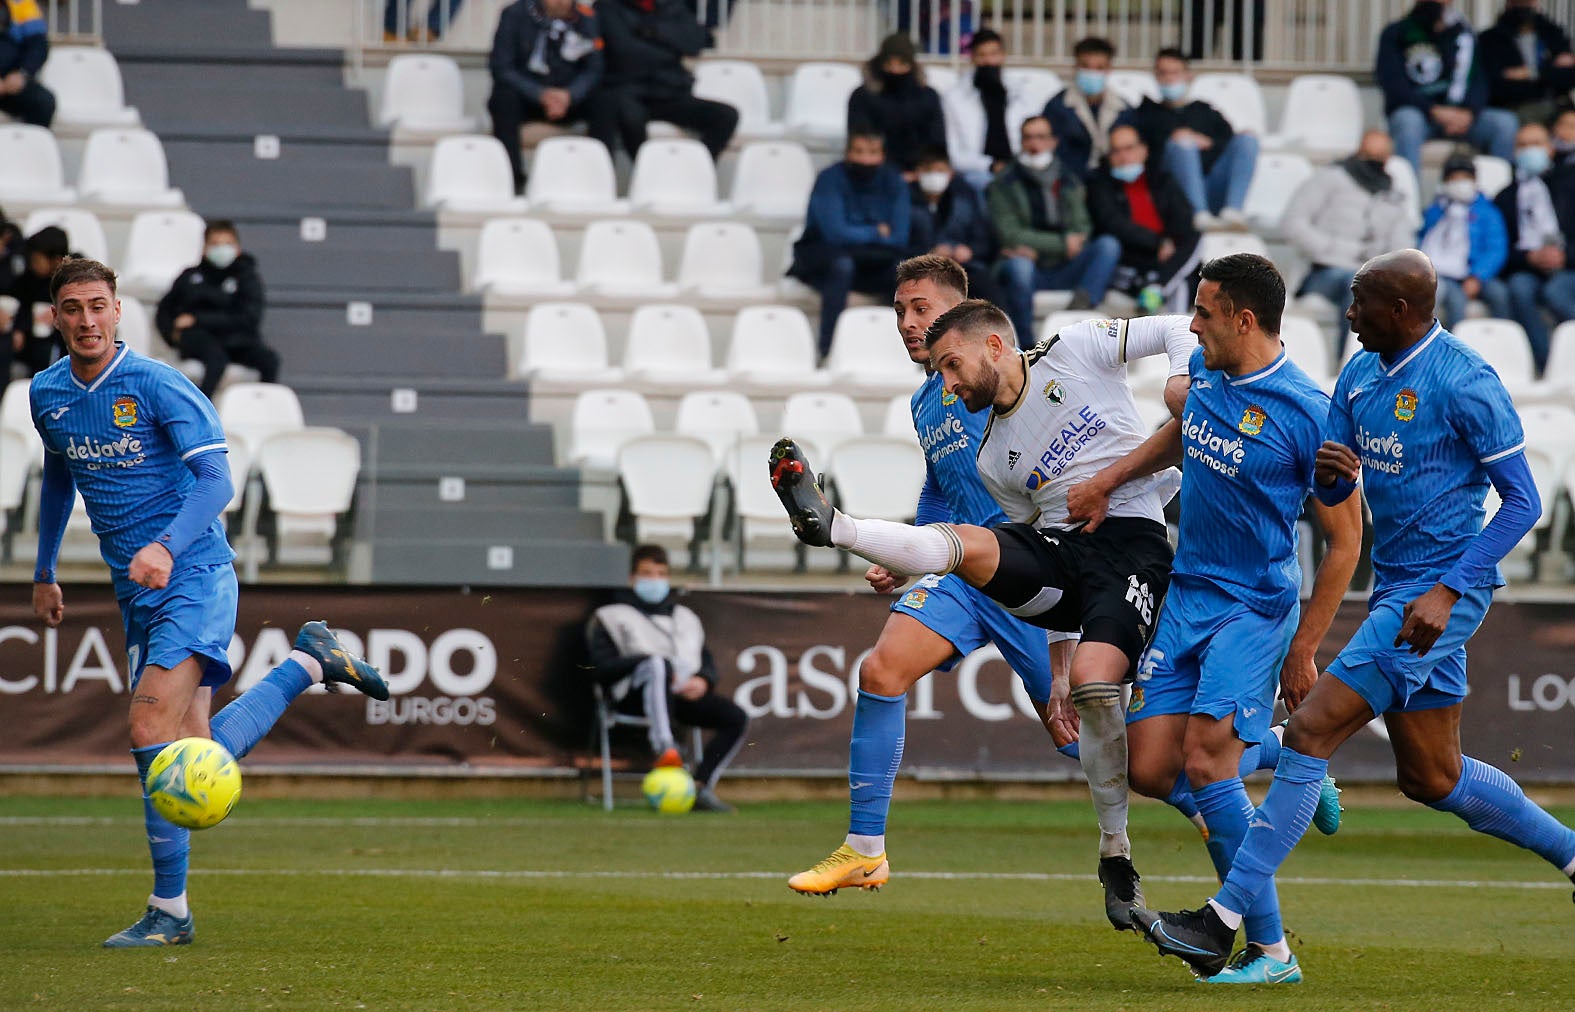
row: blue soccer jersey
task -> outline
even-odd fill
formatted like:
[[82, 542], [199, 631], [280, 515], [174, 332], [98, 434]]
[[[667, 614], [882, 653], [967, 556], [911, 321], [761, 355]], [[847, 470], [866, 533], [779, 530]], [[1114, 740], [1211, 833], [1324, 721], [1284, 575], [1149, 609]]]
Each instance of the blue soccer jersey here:
[[[100, 543], [101, 554], [114, 576], [118, 596], [124, 597], [139, 590], [126, 577], [133, 556], [165, 531], [196, 482], [185, 461], [200, 454], [227, 450], [224, 434], [212, 404], [185, 376], [167, 364], [142, 356], [120, 343], [113, 359], [91, 383], [85, 384], [72, 373], [69, 357], [62, 359], [33, 378], [30, 389], [32, 416], [48, 452], [63, 455]], [[179, 556], [177, 568], [228, 563], [235, 557], [217, 520]]]
[[958, 397], [945, 391], [940, 373], [930, 373], [910, 400], [915, 429], [926, 458], [926, 480], [917, 517], [918, 523], [947, 522], [988, 527], [1004, 523], [1006, 518], [999, 505], [986, 490], [978, 474], [976, 456], [985, 429], [990, 419], [989, 409], [971, 413]]
[[1184, 480], [1179, 494], [1184, 530], [1174, 561], [1174, 575], [1209, 580], [1265, 615], [1284, 615], [1297, 602], [1301, 580], [1295, 527], [1311, 487], [1315, 457], [1329, 409], [1330, 398], [1283, 353], [1262, 370], [1237, 377], [1205, 368], [1201, 347], [1190, 358], [1190, 387], [1182, 422]]
[[[1375, 595], [1395, 586], [1432, 584], [1448, 571], [1484, 525], [1484, 500], [1490, 484], [1485, 465], [1523, 451], [1524, 437], [1519, 417], [1498, 375], [1478, 354], [1435, 322], [1424, 339], [1391, 364], [1375, 353], [1360, 352], [1342, 369], [1332, 400], [1324, 437], [1351, 447], [1361, 458], [1363, 491], [1373, 515]], [[1480, 586], [1501, 586], [1503, 578], [1495, 566]]]

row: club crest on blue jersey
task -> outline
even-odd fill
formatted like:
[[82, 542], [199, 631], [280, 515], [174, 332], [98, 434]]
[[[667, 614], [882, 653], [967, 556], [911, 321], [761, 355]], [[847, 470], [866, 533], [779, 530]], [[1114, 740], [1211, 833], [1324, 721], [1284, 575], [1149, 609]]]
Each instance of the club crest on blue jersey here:
[[942, 393], [941, 402], [943, 406], [949, 407], [957, 403], [959, 397], [954, 393], [947, 391]]
[[1135, 686], [1132, 688], [1128, 707], [1128, 713], [1137, 713], [1141, 711], [1145, 704], [1145, 695], [1143, 686]]
[[121, 428], [131, 428], [137, 424], [138, 416], [138, 407], [135, 399], [128, 396], [117, 399], [112, 405], [114, 425]]
[[928, 596], [928, 590], [921, 588], [915, 588], [907, 593], [904, 597], [901, 603], [902, 606], [916, 610], [923, 610]]
[[1256, 436], [1262, 433], [1267, 417], [1265, 409], [1257, 405], [1249, 405], [1244, 410], [1238, 426], [1239, 431], [1246, 435]]
[[1409, 422], [1414, 419], [1418, 405], [1418, 396], [1416, 391], [1410, 388], [1404, 388], [1396, 396], [1394, 411], [1395, 417], [1401, 422]]
[[1067, 396], [1064, 388], [1057, 379], [1052, 379], [1047, 383], [1043, 389], [1043, 396], [1052, 403], [1058, 405], [1063, 404]]

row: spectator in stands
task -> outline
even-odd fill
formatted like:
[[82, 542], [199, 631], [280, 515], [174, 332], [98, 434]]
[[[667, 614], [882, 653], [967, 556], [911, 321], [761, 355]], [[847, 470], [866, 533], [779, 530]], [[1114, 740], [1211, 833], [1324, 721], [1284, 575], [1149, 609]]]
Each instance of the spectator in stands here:
[[1074, 84], [1050, 98], [1043, 111], [1057, 139], [1057, 156], [1063, 165], [1080, 180], [1084, 180], [1110, 151], [1110, 134], [1115, 125], [1133, 122], [1134, 112], [1121, 96], [1108, 89], [1107, 84], [1115, 50], [1107, 40], [1095, 36], [1078, 40], [1073, 49], [1076, 71]]
[[205, 368], [199, 388], [211, 398], [216, 391], [228, 365], [232, 363], [256, 369], [262, 382], [277, 382], [280, 365], [279, 354], [264, 344], [259, 327], [265, 310], [265, 291], [254, 257], [242, 251], [236, 226], [229, 220], [217, 219], [206, 222], [202, 261], [181, 273], [156, 308], [156, 328], [182, 358], [200, 362]]
[[908, 256], [933, 253], [955, 260], [967, 273], [970, 295], [994, 302], [996, 288], [991, 269], [995, 244], [988, 210], [981, 193], [954, 172], [944, 149], [926, 148], [919, 152], [916, 181], [909, 186], [912, 203]]
[[55, 113], [56, 99], [52, 92], [37, 81], [37, 77], [48, 56], [48, 26], [37, 2], [0, 2], [0, 111], [27, 124], [50, 127]]
[[1556, 166], [1560, 167], [1575, 166], [1575, 109], [1566, 109], [1554, 119], [1552, 126], [1552, 144]]
[[1494, 199], [1507, 230], [1508, 258], [1503, 273], [1503, 284], [1489, 288], [1489, 304], [1495, 316], [1517, 320], [1525, 330], [1539, 373], [1546, 366], [1550, 344], [1549, 328], [1543, 310], [1549, 311], [1555, 323], [1575, 318], [1575, 274], [1567, 259], [1568, 243], [1575, 235], [1575, 168], [1553, 169], [1552, 150], [1547, 128], [1535, 123], [1522, 126], [1517, 135], [1515, 179]]
[[1168, 48], [1159, 51], [1153, 68], [1162, 98], [1145, 98], [1132, 119], [1150, 153], [1150, 169], [1163, 168], [1173, 176], [1193, 206], [1195, 227], [1201, 231], [1224, 227], [1246, 229], [1246, 219], [1242, 210], [1255, 168], [1260, 143], [1256, 137], [1235, 132], [1220, 111], [1204, 101], [1188, 100], [1192, 75], [1186, 56], [1178, 49]]
[[24, 246], [27, 265], [0, 302], [0, 331], [5, 334], [4, 369], [0, 369], [0, 381], [9, 378], [12, 361], [21, 362], [25, 376], [35, 375], [49, 365], [66, 350], [53, 322], [52, 301], [49, 291], [49, 279], [69, 254], [68, 234], [57, 226], [46, 226], [27, 238]]
[[1522, 122], [1546, 122], [1560, 104], [1568, 105], [1568, 93], [1575, 88], [1575, 56], [1565, 30], [1537, 10], [1537, 0], [1508, 0], [1505, 11], [1494, 24], [1480, 35], [1481, 58], [1488, 79], [1489, 105], [1514, 112]]
[[1022, 122], [1037, 111], [1029, 105], [1021, 87], [1011, 88], [1004, 76], [1006, 50], [1001, 36], [989, 28], [974, 34], [970, 50], [972, 73], [960, 75], [958, 83], [942, 95], [948, 154], [955, 171], [982, 192], [996, 171], [1008, 164], [1015, 155], [1016, 140]]
[[579, 6], [572, 0], [518, 0], [501, 11], [490, 59], [492, 91], [487, 104], [494, 132], [509, 154], [516, 192], [523, 192], [525, 178], [521, 153], [521, 127], [528, 122], [549, 122], [564, 125], [587, 118], [589, 102], [606, 98], [594, 94], [603, 74], [602, 38], [594, 10]]
[[[6, 216], [4, 210], [0, 208], [0, 293], [9, 292], [19, 277], [25, 272], [27, 263], [26, 248], [19, 225]], [[0, 371], [0, 382], [3, 382], [4, 374]]]
[[1467, 301], [1480, 298], [1490, 302], [1505, 297], [1493, 289], [1503, 284], [1496, 279], [1508, 256], [1508, 240], [1504, 221], [1497, 207], [1477, 186], [1475, 166], [1469, 150], [1452, 154], [1445, 164], [1439, 195], [1425, 211], [1418, 247], [1432, 259], [1438, 274], [1437, 316], [1447, 328], [1464, 318]]
[[1163, 169], [1147, 169], [1148, 151], [1135, 127], [1121, 124], [1111, 132], [1109, 158], [1088, 178], [1088, 204], [1094, 233], [1116, 238], [1122, 249], [1114, 286], [1136, 296], [1142, 309], [1151, 313], [1159, 311], [1184, 312], [1190, 306], [1200, 263], [1197, 253], [1201, 237], [1193, 222], [1193, 208], [1176, 182]]
[[1385, 111], [1396, 150], [1420, 176], [1422, 144], [1428, 139], [1442, 137], [1465, 142], [1506, 160], [1512, 158], [1516, 120], [1513, 113], [1487, 106], [1488, 86], [1481, 67], [1476, 65], [1474, 33], [1459, 11], [1437, 0], [1422, 0], [1404, 17], [1386, 26], [1378, 41], [1375, 76], [1384, 98]]
[[696, 811], [730, 813], [733, 809], [715, 794], [715, 783], [742, 743], [748, 723], [747, 714], [727, 696], [716, 691], [718, 677], [701, 622], [692, 610], [678, 602], [670, 584], [668, 554], [658, 545], [642, 545], [632, 552], [629, 589], [615, 592], [612, 602], [595, 610], [587, 623], [589, 656], [595, 677], [618, 709], [642, 713], [650, 719], [649, 738], [658, 766], [681, 765], [671, 722], [715, 731], [693, 773], [697, 786]]
[[1055, 158], [1056, 140], [1048, 120], [1036, 115], [1023, 123], [1019, 156], [991, 182], [985, 197], [1002, 251], [996, 272], [1002, 288], [1001, 306], [1011, 318], [1021, 347], [1034, 345], [1033, 298], [1037, 290], [1072, 290], [1070, 309], [1091, 309], [1103, 300], [1121, 256], [1120, 244], [1112, 235], [1093, 237], [1083, 184]]
[[[1246, 0], [1188, 0], [1190, 29], [1190, 58], [1194, 60], [1204, 59], [1244, 61], [1245, 41], [1250, 38], [1252, 46], [1252, 62], [1261, 62], [1263, 58], [1263, 44], [1267, 29], [1266, 0], [1252, 0], [1250, 19]], [[1231, 48], [1228, 57], [1224, 49], [1228, 41]], [[1216, 46], [1213, 37], [1219, 31], [1220, 37]]]
[[945, 122], [939, 95], [925, 83], [921, 69], [916, 65], [914, 44], [906, 34], [896, 33], [883, 40], [876, 54], [865, 66], [865, 82], [850, 95], [847, 116], [848, 132], [874, 132], [882, 135], [888, 160], [911, 179], [916, 168], [918, 152], [923, 147], [946, 147]]
[[464, 0], [430, 0], [427, 10], [425, 34], [421, 31], [420, 22], [415, 13], [416, 0], [385, 0], [384, 19], [384, 42], [438, 40], [446, 32]]
[[845, 307], [849, 291], [857, 291], [889, 301], [895, 287], [895, 268], [909, 245], [911, 209], [907, 186], [899, 172], [887, 161], [880, 133], [858, 132], [849, 135], [844, 160], [820, 171], [810, 195], [803, 234], [795, 244], [789, 275], [819, 290], [821, 298], [819, 347], [822, 357], [829, 353], [837, 319]]
[[[1394, 151], [1389, 136], [1379, 129], [1366, 131], [1355, 154], [1339, 162], [1321, 168], [1299, 187], [1289, 203], [1281, 223], [1283, 233], [1312, 265], [1297, 294], [1321, 296], [1337, 307], [1342, 322], [1351, 297], [1350, 287], [1356, 271], [1365, 261], [1379, 254], [1409, 247], [1415, 242], [1414, 213], [1406, 196], [1395, 185], [1385, 166]], [[1339, 327], [1342, 343], [1347, 329]]]
[[605, 101], [597, 101], [587, 113], [589, 134], [614, 151], [619, 140], [632, 158], [645, 141], [650, 120], [661, 120], [695, 132], [715, 159], [727, 147], [739, 120], [734, 106], [693, 96], [694, 77], [685, 67], [683, 58], [696, 56], [711, 43], [711, 34], [682, 0], [601, 0], [594, 8], [606, 47], [604, 81]]

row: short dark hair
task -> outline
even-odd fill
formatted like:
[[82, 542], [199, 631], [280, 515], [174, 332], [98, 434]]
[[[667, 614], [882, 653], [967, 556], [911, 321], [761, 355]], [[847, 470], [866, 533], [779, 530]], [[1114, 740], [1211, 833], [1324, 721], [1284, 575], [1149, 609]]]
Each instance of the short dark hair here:
[[1002, 310], [991, 302], [981, 299], [967, 299], [934, 320], [926, 334], [926, 346], [932, 348], [945, 336], [952, 331], [960, 331], [972, 337], [981, 337], [988, 333], [996, 333], [1014, 348], [1016, 344], [1015, 333], [1010, 320]]
[[1072, 51], [1074, 58], [1086, 55], [1101, 55], [1113, 59], [1116, 51], [1113, 45], [1104, 37], [1091, 36], [1078, 40], [1074, 45]]
[[1255, 253], [1235, 253], [1211, 259], [1202, 265], [1201, 280], [1217, 282], [1222, 299], [1228, 304], [1231, 312], [1250, 309], [1256, 317], [1260, 328], [1266, 333], [1279, 335], [1286, 297], [1285, 279], [1269, 259]]
[[666, 567], [670, 567], [668, 552], [662, 546], [654, 544], [644, 544], [636, 547], [631, 554], [630, 567], [631, 574], [637, 571], [642, 562], [651, 562]]
[[914, 165], [918, 166], [940, 162], [950, 164], [949, 155], [945, 147], [934, 145], [924, 145], [919, 148], [915, 155]]
[[1156, 53], [1155, 60], [1156, 64], [1160, 59], [1172, 59], [1177, 60], [1190, 67], [1190, 61], [1186, 53], [1178, 47], [1163, 47]]
[[968, 279], [965, 270], [952, 258], [936, 254], [923, 254], [905, 260], [898, 264], [896, 271], [896, 284], [899, 288], [904, 283], [929, 279], [942, 287], [950, 288], [966, 298], [968, 294]]
[[211, 237], [214, 233], [223, 231], [236, 235], [239, 239], [239, 232], [233, 220], [222, 218], [210, 219], [205, 222], [204, 235], [205, 240]]
[[1054, 125], [1048, 117], [1041, 113], [1027, 116], [1019, 126], [1019, 134], [1030, 123], [1036, 121], [1042, 121], [1049, 128], [1052, 138], [1056, 137]]
[[855, 126], [849, 133], [844, 149], [845, 153], [850, 150], [855, 139], [872, 139], [881, 143], [884, 149], [885, 143], [885, 138], [882, 132], [866, 125]]
[[973, 33], [969, 46], [970, 53], [980, 46], [993, 43], [1005, 46], [1003, 37], [997, 32], [989, 28], [982, 28]]
[[36, 253], [51, 257], [65, 257], [69, 252], [69, 236], [60, 226], [50, 225], [40, 229], [25, 240], [24, 247], [28, 254]]
[[117, 275], [110, 267], [98, 261], [82, 257], [67, 257], [51, 276], [49, 286], [50, 301], [58, 306], [59, 292], [65, 286], [73, 283], [99, 281], [106, 283], [113, 297], [117, 292]]

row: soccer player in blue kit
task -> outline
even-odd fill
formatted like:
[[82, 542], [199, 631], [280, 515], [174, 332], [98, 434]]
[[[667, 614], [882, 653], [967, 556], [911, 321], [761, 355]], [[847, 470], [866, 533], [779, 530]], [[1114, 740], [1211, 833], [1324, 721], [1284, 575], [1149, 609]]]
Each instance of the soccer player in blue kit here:
[[178, 370], [138, 354], [114, 338], [121, 313], [114, 271], [94, 260], [67, 259], [50, 280], [55, 322], [69, 354], [33, 378], [30, 389], [31, 413], [46, 450], [33, 600], [34, 613], [52, 628], [62, 622], [66, 606], [54, 572], [63, 533], [78, 490], [112, 575], [126, 634], [131, 699], [129, 717], [132, 750], [144, 787], [144, 815], [155, 883], [143, 917], [103, 943], [108, 948], [190, 944], [195, 933], [186, 892], [190, 833], [159, 817], [145, 796], [148, 767], [166, 744], [184, 736], [212, 737], [238, 758], [248, 753], [295, 697], [315, 683], [345, 683], [377, 699], [388, 699], [389, 688], [376, 669], [348, 654], [322, 621], [302, 626], [288, 659], [209, 719], [213, 689], [232, 677], [227, 656], [236, 618], [237, 586], [230, 549], [217, 518], [232, 497], [224, 434], [210, 401]]
[[[1097, 528], [1112, 490], [1133, 478], [1184, 462], [1179, 540], [1171, 582], [1151, 645], [1140, 666], [1127, 711], [1131, 783], [1141, 793], [1164, 798], [1182, 773], [1208, 828], [1208, 850], [1223, 881], [1254, 813], [1237, 768], [1246, 747], [1269, 739], [1277, 683], [1293, 713], [1317, 678], [1313, 655], [1332, 622], [1360, 555], [1362, 524], [1359, 500], [1314, 509], [1329, 542], [1306, 612], [1300, 611], [1297, 524], [1308, 496], [1330, 398], [1287, 356], [1278, 336], [1285, 299], [1285, 282], [1269, 259], [1243, 252], [1204, 263], [1191, 326], [1201, 341], [1190, 362], [1190, 387], [1183, 417], [1067, 494], [1070, 511]], [[1233, 966], [1208, 979], [1220, 983], [1287, 983], [1300, 981], [1300, 969], [1286, 942], [1272, 887], [1245, 913], [1247, 944]], [[1318, 799], [1337, 818], [1339, 801], [1329, 780]]]
[[[1406, 797], [1460, 817], [1469, 827], [1532, 851], [1575, 880], [1575, 833], [1532, 802], [1505, 773], [1460, 751], [1460, 716], [1467, 689], [1465, 644], [1482, 621], [1495, 587], [1504, 584], [1496, 563], [1536, 524], [1542, 506], [1528, 465], [1519, 417], [1498, 375], [1474, 350], [1443, 329], [1434, 316], [1436, 269], [1420, 250], [1403, 250], [1371, 259], [1356, 273], [1348, 317], [1365, 350], [1347, 363], [1338, 380], [1315, 469], [1315, 492], [1326, 503], [1344, 502], [1362, 482], [1373, 517], [1375, 586], [1366, 620], [1293, 713], [1272, 785], [1255, 815], [1222, 888], [1200, 909], [1169, 914], [1134, 909], [1134, 921], [1163, 954], [1177, 955], [1204, 976], [1224, 968], [1244, 913], [1250, 912], [1308, 826], [1316, 794], [1334, 750], [1376, 716], [1383, 716], [1396, 759], [1398, 785]], [[1483, 526], [1485, 495], [1490, 482], [1503, 500], [1497, 515]]]

